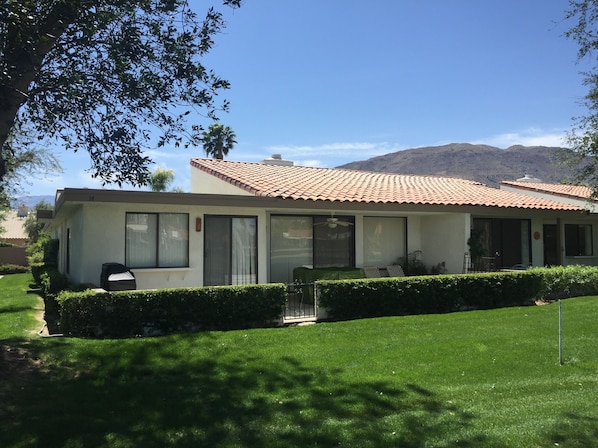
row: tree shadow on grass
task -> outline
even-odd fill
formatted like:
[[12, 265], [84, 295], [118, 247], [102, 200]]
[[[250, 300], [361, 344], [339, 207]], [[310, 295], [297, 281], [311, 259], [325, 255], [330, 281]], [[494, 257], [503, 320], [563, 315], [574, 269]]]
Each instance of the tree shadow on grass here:
[[593, 416], [581, 415], [573, 413], [566, 413], [559, 419], [559, 423], [555, 426], [550, 434], [546, 438], [546, 446], [555, 446], [569, 448], [582, 448], [598, 446], [598, 416]]
[[[172, 338], [155, 338], [148, 343], [100, 344], [77, 356], [85, 361], [85, 365], [64, 366], [32, 371], [8, 379], [0, 385], [0, 446], [42, 447], [269, 447], [340, 446], [348, 447], [501, 446], [481, 434], [472, 434], [473, 417], [421, 385], [400, 383], [395, 377], [382, 381], [349, 381], [335, 369], [316, 369], [305, 366], [290, 356], [283, 359], [239, 358], [237, 351], [216, 356], [185, 356], [185, 344], [192, 351], [198, 335], [177, 337], [174, 351]], [[68, 343], [51, 341], [55, 356], [68, 349]], [[33, 351], [42, 349], [40, 343], [34, 343]]]

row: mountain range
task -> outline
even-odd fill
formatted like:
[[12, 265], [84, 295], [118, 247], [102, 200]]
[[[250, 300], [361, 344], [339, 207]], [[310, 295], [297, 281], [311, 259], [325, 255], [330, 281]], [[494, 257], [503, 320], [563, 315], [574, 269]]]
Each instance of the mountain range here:
[[44, 201], [52, 205], [54, 204], [55, 197], [52, 195], [37, 195], [33, 196], [22, 196], [15, 199], [11, 202], [11, 208], [16, 210], [19, 206], [24, 205], [31, 209], [39, 202]]
[[[498, 187], [502, 180], [516, 180], [527, 175], [552, 183], [560, 183], [564, 181], [571, 181], [574, 177], [574, 170], [561, 162], [563, 147], [525, 146], [518, 145], [503, 149], [491, 146], [462, 143], [453, 143], [448, 145], [423, 147], [407, 149], [360, 161], [351, 162], [337, 167], [341, 168], [367, 171], [422, 175], [433, 175], [449, 177], [457, 177], [480, 182], [492, 187]], [[14, 209], [22, 204], [32, 207], [42, 199], [52, 204], [54, 200], [54, 196], [22, 196], [12, 203]]]
[[491, 146], [462, 143], [453, 143], [448, 145], [424, 147], [403, 150], [364, 160], [347, 163], [337, 168], [404, 174], [431, 175], [450, 177], [457, 177], [480, 182], [492, 187], [497, 187], [502, 180], [516, 180], [527, 175], [551, 183], [560, 183], [564, 181], [571, 181], [574, 177], [574, 170], [561, 162], [564, 149], [559, 147], [529, 146], [518, 145], [503, 149]]

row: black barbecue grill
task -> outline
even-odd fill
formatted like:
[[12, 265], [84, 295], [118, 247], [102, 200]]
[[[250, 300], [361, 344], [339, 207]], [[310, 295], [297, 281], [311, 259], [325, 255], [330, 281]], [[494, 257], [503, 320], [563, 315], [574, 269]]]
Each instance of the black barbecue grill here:
[[127, 267], [119, 263], [105, 263], [102, 265], [101, 282], [101, 287], [107, 291], [115, 291], [136, 290], [136, 281], [133, 272]]

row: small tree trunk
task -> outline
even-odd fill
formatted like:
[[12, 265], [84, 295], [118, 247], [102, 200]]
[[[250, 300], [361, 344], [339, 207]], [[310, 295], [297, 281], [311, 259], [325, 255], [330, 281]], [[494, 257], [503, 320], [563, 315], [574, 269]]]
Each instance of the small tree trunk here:
[[[46, 21], [35, 28], [28, 28], [21, 26], [19, 22], [8, 23], [3, 59], [9, 70], [9, 84], [0, 85], [0, 183], [7, 173], [7, 163], [10, 155], [5, 153], [6, 149], [6, 143], [14, 126], [19, 110], [29, 99], [30, 89], [38, 74], [44, 59], [68, 25], [74, 21], [81, 6], [79, 1], [71, 1], [67, 2], [59, 2], [46, 16]], [[22, 41], [28, 38], [32, 42], [25, 48]], [[29, 14], [26, 10], [20, 14]], [[28, 51], [33, 47], [35, 51]]]

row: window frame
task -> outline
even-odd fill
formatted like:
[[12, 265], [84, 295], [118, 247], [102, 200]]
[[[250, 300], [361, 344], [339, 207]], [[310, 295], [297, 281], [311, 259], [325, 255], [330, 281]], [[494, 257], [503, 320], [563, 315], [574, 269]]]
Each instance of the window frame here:
[[[135, 269], [160, 269], [183, 268], [188, 268], [190, 264], [190, 244], [189, 240], [190, 232], [189, 228], [190, 222], [190, 214], [185, 212], [125, 212], [125, 265], [130, 268]], [[129, 262], [129, 245], [128, 228], [129, 216], [132, 215], [141, 215], [156, 216], [155, 246], [155, 252], [153, 256], [153, 264], [146, 266], [138, 266]], [[186, 229], [187, 234], [186, 241], [186, 253], [184, 256], [185, 261], [181, 264], [178, 264], [165, 266], [161, 264], [160, 253], [160, 217], [166, 215], [177, 215], [186, 217]]]
[[[289, 218], [309, 218], [311, 221], [312, 232], [311, 263], [306, 264], [316, 269], [330, 267], [356, 267], [356, 240], [357, 236], [356, 225], [356, 215], [337, 215], [336, 217], [344, 221], [350, 221], [351, 238], [348, 239], [349, 257], [349, 264], [344, 263], [343, 266], [333, 265], [329, 263], [322, 263], [321, 256], [318, 256], [318, 245], [316, 235], [315, 225], [320, 225], [326, 222], [331, 216], [328, 214], [318, 214], [300, 213], [296, 214], [288, 213], [270, 213], [269, 220], [270, 229], [274, 228], [273, 220], [280, 217]], [[272, 239], [273, 235], [271, 229], [269, 237], [270, 238], [268, 251], [269, 265], [269, 278], [272, 282]], [[291, 282], [295, 279], [289, 278], [288, 281]], [[339, 227], [340, 231], [343, 227]]]
[[[367, 215], [363, 217], [363, 256], [364, 260], [363, 261], [365, 266], [375, 266], [381, 268], [383, 268], [396, 262], [398, 259], [407, 257], [408, 238], [407, 231], [408, 233], [407, 217], [403, 216], [375, 215]], [[367, 220], [387, 220], [391, 223], [391, 219], [395, 224], [401, 221], [402, 235], [396, 235], [397, 238], [392, 239], [399, 242], [402, 247], [402, 251], [399, 249], [391, 261], [385, 264], [378, 266], [379, 263], [375, 263], [368, 259], [368, 253], [371, 246], [368, 240], [368, 236], [366, 233], [368, 226]]]
[[[565, 256], [569, 257], [584, 256], [594, 256], [593, 237], [593, 225], [589, 223], [578, 224], [572, 223], [570, 224], [564, 224]], [[586, 253], [585, 249], [589, 247], [589, 253]], [[587, 240], [585, 239], [589, 236], [589, 245]], [[575, 229], [573, 234], [569, 233]], [[583, 254], [582, 251], [579, 249], [583, 249]]]
[[[203, 264], [203, 282], [204, 286], [228, 286], [257, 283], [259, 276], [259, 220], [257, 215], [225, 214], [204, 214], [203, 219], [204, 223], [203, 227], [204, 239], [204, 246], [202, 258]], [[254, 242], [253, 240], [255, 250], [254, 271], [246, 275], [255, 276], [255, 282], [245, 283], [236, 283], [232, 281], [235, 274], [232, 270], [233, 262], [233, 238], [234, 226], [233, 221], [236, 219], [252, 219], [254, 223], [255, 229]], [[228, 237], [227, 256], [229, 261], [226, 265], [228, 269], [228, 283], [211, 284], [212, 274], [209, 270], [209, 266], [211, 266], [211, 262], [208, 258], [208, 240], [215, 236], [208, 234], [211, 225], [209, 221], [212, 219], [227, 219], [229, 226], [227, 227]]]

